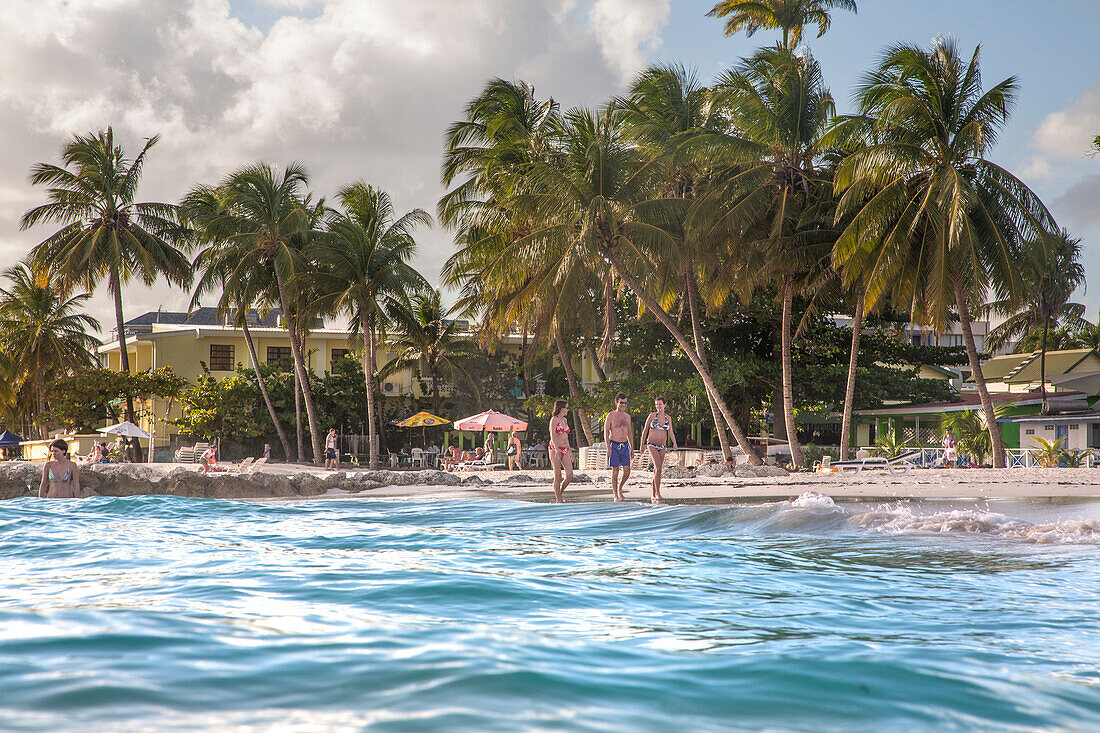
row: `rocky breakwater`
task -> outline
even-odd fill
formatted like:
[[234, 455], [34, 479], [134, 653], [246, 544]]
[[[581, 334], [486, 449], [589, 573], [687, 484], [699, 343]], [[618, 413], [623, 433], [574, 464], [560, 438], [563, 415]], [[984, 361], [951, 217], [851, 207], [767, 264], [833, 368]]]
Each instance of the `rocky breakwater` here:
[[[275, 471], [255, 473], [247, 476], [219, 473], [205, 476], [192, 467], [177, 467], [170, 470], [138, 464], [109, 464], [81, 467], [82, 496], [170, 495], [203, 498], [230, 499], [311, 497], [336, 491], [357, 493], [388, 485], [441, 485], [456, 486], [464, 483], [460, 477], [441, 471], [397, 472], [381, 470], [373, 471], [338, 472], [321, 476], [303, 471], [282, 473]], [[25, 496], [36, 496], [41, 479], [42, 463], [12, 462], [0, 465], [0, 500]]]

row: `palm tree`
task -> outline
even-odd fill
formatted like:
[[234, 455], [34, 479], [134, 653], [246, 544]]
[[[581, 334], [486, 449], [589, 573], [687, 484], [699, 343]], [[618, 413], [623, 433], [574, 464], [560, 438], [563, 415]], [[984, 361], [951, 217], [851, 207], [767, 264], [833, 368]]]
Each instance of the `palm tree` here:
[[4, 272], [11, 285], [0, 289], [0, 349], [4, 354], [13, 383], [29, 383], [33, 398], [34, 422], [39, 425], [40, 433], [45, 437], [45, 426], [37, 421], [46, 409], [45, 385], [47, 380], [94, 366], [93, 354], [98, 342], [89, 332], [99, 330], [99, 322], [82, 311], [91, 296], [87, 294], [65, 295], [49, 284], [44, 274], [36, 275], [27, 264], [21, 264]]
[[[89, 136], [76, 136], [62, 149], [62, 166], [40, 162], [31, 167], [31, 184], [48, 186], [48, 203], [30, 209], [21, 219], [22, 230], [53, 221], [63, 226], [34, 248], [30, 257], [36, 268], [51, 272], [65, 289], [78, 285], [91, 292], [104, 278], [113, 297], [122, 372], [130, 373], [123, 310], [122, 286], [135, 277], [150, 287], [160, 276], [177, 285], [189, 286], [192, 274], [189, 260], [171, 243], [180, 236], [175, 205], [135, 200], [146, 156], [159, 137], [148, 138], [139, 154], [131, 161], [115, 142], [111, 126], [104, 131]], [[135, 421], [133, 397], [126, 395], [126, 420]], [[140, 459], [140, 447], [133, 441], [134, 458]]]
[[580, 428], [577, 440], [594, 441], [591, 425], [581, 405], [581, 395], [568, 344], [577, 330], [587, 339], [596, 323], [603, 322], [602, 356], [608, 357], [614, 331], [613, 285], [608, 265], [590, 252], [565, 249], [546, 253], [541, 263], [525, 258], [531, 254], [515, 248], [515, 243], [531, 232], [536, 224], [505, 205], [519, 190], [536, 164], [562, 165], [561, 138], [563, 131], [557, 105], [553, 100], [539, 101], [529, 84], [494, 80], [467, 106], [466, 119], [454, 123], [448, 131], [448, 148], [444, 162], [443, 182], [450, 187], [460, 176], [465, 178], [442, 198], [438, 207], [442, 222], [456, 228], [460, 249], [444, 266], [445, 283], [461, 286], [462, 292], [455, 309], [482, 316], [482, 341], [490, 344], [515, 325], [535, 332], [535, 342], [554, 347], [565, 371]]
[[[613, 103], [597, 114], [585, 109], [572, 109], [566, 114], [560, 166], [551, 161], [535, 163], [524, 180], [522, 189], [504, 204], [521, 220], [533, 222], [533, 231], [515, 241], [509, 249], [517, 268], [521, 262], [542, 263], [566, 257], [582, 258], [590, 262], [594, 256], [604, 259], [644, 306], [665, 326], [692, 362], [747, 457], [754, 462], [760, 461], [705, 365], [667, 310], [652, 293], [665, 290], [660, 285], [663, 263], [672, 259], [682, 240], [674, 234], [675, 222], [682, 221], [683, 200], [660, 196], [661, 167], [624, 139], [621, 112]], [[568, 314], [559, 310], [559, 318]]]
[[[693, 135], [708, 124], [708, 90], [699, 83], [695, 74], [678, 65], [658, 65], [643, 71], [635, 81], [627, 97], [615, 102], [622, 110], [626, 134], [640, 145], [647, 155], [665, 167], [662, 175], [666, 181], [664, 195], [695, 203], [696, 192], [707, 172], [705, 156], [691, 156], [688, 145]], [[695, 347], [703, 364], [709, 367], [702, 330], [701, 307], [720, 308], [731, 291], [721, 274], [725, 269], [719, 255], [723, 247], [703, 236], [697, 228], [689, 229], [680, 225], [684, 245], [677, 261], [668, 263], [681, 275], [668, 277], [670, 289], [687, 303]], [[723, 455], [728, 460], [732, 455], [724, 422], [717, 404], [708, 394], [708, 402]], [[684, 216], [691, 220], [692, 212], [687, 209]]]
[[381, 379], [402, 369], [415, 365], [431, 382], [432, 411], [438, 415], [441, 408], [440, 381], [445, 380], [453, 385], [462, 377], [477, 393], [477, 384], [465, 369], [465, 363], [477, 355], [477, 348], [460, 333], [460, 324], [453, 311], [444, 311], [440, 290], [414, 294], [408, 306], [398, 302], [389, 315], [394, 325], [388, 339], [389, 348], [398, 350], [398, 355], [383, 366], [379, 373]]
[[1021, 181], [985, 157], [1006, 122], [1018, 88], [1015, 78], [1009, 78], [983, 92], [978, 47], [968, 62], [960, 54], [955, 43], [944, 40], [928, 51], [908, 44], [890, 47], [876, 69], [866, 75], [857, 94], [860, 116], [873, 131], [874, 139], [842, 160], [836, 173], [836, 191], [842, 192], [836, 218], [851, 217], [836, 245], [835, 261], [867, 277], [869, 303], [875, 303], [891, 288], [899, 302], [913, 303], [923, 319], [936, 328], [945, 328], [952, 305], [956, 310], [993, 448], [995, 467], [1004, 466], [1003, 445], [972, 332], [972, 308], [984, 299], [987, 284], [1002, 298], [1017, 297], [1023, 288], [1018, 264], [1020, 244], [1055, 226], [1043, 203]]
[[[265, 269], [274, 280], [274, 291], [289, 332], [295, 375], [301, 387], [311, 435], [314, 463], [321, 463], [322, 447], [315, 405], [307, 373], [301, 342], [296, 336], [300, 330], [293, 280], [306, 263], [301, 252], [311, 233], [312, 225], [318, 208], [302, 190], [308, 183], [308, 175], [299, 164], [290, 164], [279, 176], [271, 166], [260, 163], [246, 166], [228, 175], [218, 187], [220, 202], [216, 215], [205, 222], [206, 235], [219, 243], [216, 257], [228, 265], [222, 271], [230, 270], [234, 262]], [[230, 279], [231, 291], [239, 287]]]
[[227, 242], [214, 232], [218, 219], [224, 212], [224, 191], [208, 186], [197, 186], [189, 192], [181, 204], [181, 218], [191, 233], [196, 243], [206, 245], [195, 258], [193, 267], [200, 276], [192, 297], [191, 308], [202, 295], [215, 289], [220, 291], [218, 308], [221, 313], [232, 313], [236, 324], [242, 328], [252, 367], [261, 393], [287, 459], [292, 455], [286, 432], [279, 417], [262, 373], [248, 321], [249, 314], [255, 308], [263, 309], [270, 303], [277, 301], [276, 289], [272, 271], [243, 248], [226, 246]]
[[748, 37], [762, 29], [780, 29], [783, 33], [783, 47], [794, 50], [800, 43], [804, 26], [811, 23], [818, 26], [818, 37], [824, 36], [831, 24], [830, 11], [835, 8], [857, 12], [856, 2], [852, 0], [721, 0], [707, 13], [708, 17], [728, 17], [725, 27], [725, 36], [731, 36], [744, 30]]
[[308, 310], [320, 313], [344, 313], [350, 317], [352, 330], [361, 336], [364, 349], [364, 372], [368, 385], [368, 421], [370, 437], [370, 466], [377, 466], [378, 454], [376, 418], [377, 410], [373, 384], [376, 377], [376, 348], [379, 337], [384, 339], [387, 313], [403, 308], [408, 294], [428, 288], [423, 277], [408, 264], [417, 247], [412, 232], [418, 226], [430, 226], [432, 219], [424, 210], [416, 209], [395, 220], [393, 206], [387, 193], [358, 181], [341, 189], [338, 195], [342, 211], [328, 214], [326, 233], [309, 252], [317, 270], [308, 273], [318, 294]]
[[1040, 378], [1044, 413], [1047, 409], [1045, 360], [1051, 327], [1080, 326], [1085, 309], [1082, 304], [1068, 302], [1074, 291], [1085, 281], [1084, 267], [1080, 261], [1080, 239], [1074, 239], [1065, 229], [1058, 232], [1046, 232], [1026, 246], [1020, 269], [1021, 288], [1018, 297], [1000, 299], [989, 305], [991, 311], [1005, 317], [1005, 321], [991, 331], [986, 340], [987, 347], [994, 349], [1021, 338], [1033, 329], [1041, 330], [1040, 351]]
[[795, 54], [782, 47], [760, 50], [734, 70], [723, 75], [715, 85], [712, 105], [731, 123], [732, 131], [715, 131], [699, 136], [699, 142], [726, 162], [726, 169], [717, 171], [706, 195], [711, 210], [701, 209], [706, 226], [749, 244], [739, 253], [745, 286], [751, 288], [766, 282], [775, 282], [782, 306], [780, 335], [784, 423], [795, 466], [803, 464], [794, 415], [792, 347], [792, 315], [795, 294], [812, 292], [828, 272], [828, 258], [833, 240], [830, 174], [818, 166], [824, 150], [822, 140], [834, 112], [833, 99], [824, 85], [820, 67], [812, 56]]

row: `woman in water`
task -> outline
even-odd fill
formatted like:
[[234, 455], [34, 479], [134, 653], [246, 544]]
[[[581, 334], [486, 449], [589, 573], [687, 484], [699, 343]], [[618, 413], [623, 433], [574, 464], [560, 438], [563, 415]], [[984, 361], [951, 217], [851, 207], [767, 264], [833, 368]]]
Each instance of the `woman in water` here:
[[[568, 409], [566, 400], [555, 400], [553, 414], [549, 422], [550, 436], [550, 443], [548, 447], [549, 460], [554, 471], [554, 490], [556, 502], [560, 503], [564, 502], [564, 490], [573, 479], [573, 458], [569, 440], [570, 429], [566, 421]], [[562, 478], [563, 469], [566, 474], [563, 482]]]
[[69, 446], [65, 440], [57, 439], [50, 444], [49, 451], [52, 457], [43, 467], [42, 478], [39, 490], [39, 497], [50, 498], [79, 498], [81, 493], [79, 469], [76, 463], [70, 459], [68, 451]]
[[646, 446], [653, 460], [652, 503], [657, 505], [664, 500], [660, 493], [660, 486], [668, 439], [671, 438], [673, 450], [678, 449], [674, 432], [672, 430], [672, 421], [670, 416], [665, 413], [665, 400], [658, 396], [655, 400], [655, 412], [650, 413], [645, 420], [641, 440], [642, 445]]

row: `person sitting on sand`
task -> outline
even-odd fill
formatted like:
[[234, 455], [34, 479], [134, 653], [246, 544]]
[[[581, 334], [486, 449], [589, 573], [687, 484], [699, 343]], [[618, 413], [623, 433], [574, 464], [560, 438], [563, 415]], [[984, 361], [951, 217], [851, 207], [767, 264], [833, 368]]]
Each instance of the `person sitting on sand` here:
[[68, 443], [60, 438], [52, 442], [49, 447], [51, 459], [47, 461], [43, 468], [41, 481], [38, 494], [40, 498], [80, 498], [80, 473], [78, 465], [70, 459]]
[[201, 455], [199, 461], [201, 465], [200, 470], [204, 475], [208, 475], [212, 471], [220, 471], [223, 469], [218, 465], [216, 457], [217, 449], [216, 443], [210, 445]]
[[655, 411], [650, 413], [645, 420], [641, 437], [641, 443], [647, 447], [653, 460], [652, 503], [657, 505], [664, 500], [660, 493], [660, 487], [667, 444], [670, 437], [673, 450], [678, 450], [675, 434], [672, 429], [672, 418], [665, 413], [665, 401], [663, 397], [656, 397], [655, 402]]

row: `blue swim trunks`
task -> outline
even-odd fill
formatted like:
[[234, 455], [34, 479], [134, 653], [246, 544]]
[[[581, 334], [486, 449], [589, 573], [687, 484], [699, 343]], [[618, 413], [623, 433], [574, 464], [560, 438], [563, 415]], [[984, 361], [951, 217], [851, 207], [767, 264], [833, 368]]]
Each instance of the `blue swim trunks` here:
[[608, 458], [609, 467], [629, 467], [631, 462], [631, 451], [629, 445], [624, 442], [612, 442], [609, 442]]

